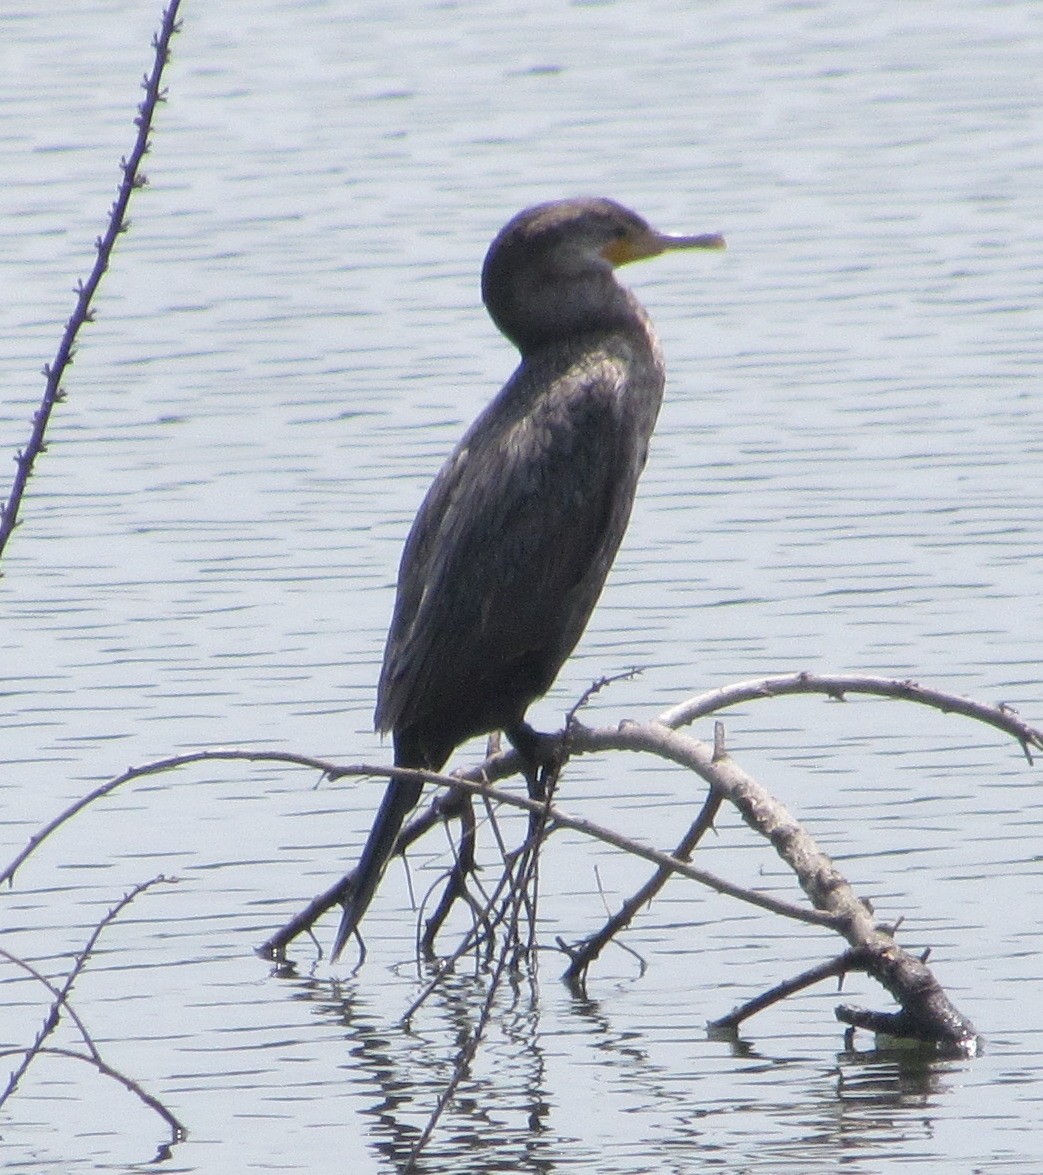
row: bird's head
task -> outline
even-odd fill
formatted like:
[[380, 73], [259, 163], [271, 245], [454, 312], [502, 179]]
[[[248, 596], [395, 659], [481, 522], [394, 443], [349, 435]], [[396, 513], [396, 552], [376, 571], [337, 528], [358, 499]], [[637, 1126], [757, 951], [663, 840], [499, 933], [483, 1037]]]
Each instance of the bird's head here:
[[624, 264], [681, 249], [723, 249], [725, 239], [717, 234], [676, 236], [660, 233], [634, 212], [607, 198], [576, 198], [544, 203], [520, 212], [500, 231], [487, 252], [482, 275], [482, 299], [500, 330], [523, 350], [553, 337], [604, 324], [624, 306], [622, 290], [612, 277], [612, 270]]

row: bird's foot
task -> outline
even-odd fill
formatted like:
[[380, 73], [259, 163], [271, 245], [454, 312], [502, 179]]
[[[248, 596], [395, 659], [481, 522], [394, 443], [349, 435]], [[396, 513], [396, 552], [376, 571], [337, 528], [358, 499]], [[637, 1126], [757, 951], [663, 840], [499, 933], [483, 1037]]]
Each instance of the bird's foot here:
[[507, 737], [524, 762], [524, 773], [528, 782], [530, 798], [542, 799], [546, 796], [548, 785], [552, 785], [564, 762], [564, 739], [561, 733], [538, 732], [524, 721], [505, 731]]

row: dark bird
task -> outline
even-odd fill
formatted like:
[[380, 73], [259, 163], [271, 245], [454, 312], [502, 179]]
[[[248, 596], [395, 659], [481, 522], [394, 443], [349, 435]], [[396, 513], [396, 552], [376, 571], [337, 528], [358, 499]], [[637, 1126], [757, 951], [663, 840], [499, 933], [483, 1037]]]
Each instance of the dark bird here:
[[[557, 200], [522, 211], [507, 224], [489, 247], [482, 273], [482, 299], [497, 328], [521, 351], [521, 365], [468, 430], [434, 480], [416, 516], [401, 558], [397, 594], [378, 690], [375, 729], [393, 734], [395, 765], [439, 771], [457, 746], [475, 735], [502, 730], [530, 765], [539, 757], [539, 735], [525, 723], [526, 708], [548, 690], [588, 622], [627, 526], [662, 397], [665, 371], [659, 343], [645, 309], [614, 277], [614, 267], [676, 249], [724, 247], [720, 235], [670, 236], [658, 233], [636, 214], [607, 198]], [[388, 786], [356, 872], [355, 888], [346, 901], [333, 952], [335, 960], [362, 918], [379, 882], [405, 817], [420, 799], [421, 784], [394, 780]]]

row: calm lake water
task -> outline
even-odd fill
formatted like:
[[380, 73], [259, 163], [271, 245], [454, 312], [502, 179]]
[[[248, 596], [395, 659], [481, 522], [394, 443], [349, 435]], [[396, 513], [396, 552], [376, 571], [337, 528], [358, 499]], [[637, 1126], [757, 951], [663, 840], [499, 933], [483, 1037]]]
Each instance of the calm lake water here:
[[[592, 679], [639, 665], [644, 673], [597, 696], [588, 721], [641, 717], [726, 682], [804, 668], [908, 677], [1012, 707], [1043, 725], [1042, 9], [1036, 0], [747, 2], [349, 4], [186, 0], [147, 174], [55, 418], [0, 580], [2, 859], [72, 800], [131, 765], [213, 745], [280, 748], [356, 762], [389, 760], [370, 722], [400, 546], [429, 477], [515, 361], [481, 310], [476, 277], [490, 237], [522, 205], [570, 193], [611, 194], [667, 230], [725, 232], [727, 254], [667, 258], [625, 272], [656, 320], [671, 372], [666, 402], [628, 537], [589, 632], [533, 719], [550, 728]], [[732, 753], [804, 820], [910, 951], [930, 947], [936, 974], [988, 1041], [984, 1057], [935, 1063], [844, 1046], [828, 984], [752, 1020], [737, 1047], [707, 1039], [706, 1021], [837, 951], [835, 941], [674, 881], [625, 937], [642, 959], [610, 949], [593, 970], [586, 1003], [558, 983], [562, 957], [546, 953], [536, 982], [502, 998], [488, 1038], [427, 1151], [425, 1171], [1022, 1173], [1043, 1171], [1042, 769], [990, 728], [891, 702], [763, 701], [726, 715]], [[166, 1102], [191, 1131], [163, 1170], [195, 1173], [392, 1172], [432, 1109], [486, 988], [466, 970], [403, 1030], [398, 1020], [420, 987], [404, 870], [393, 866], [366, 922], [369, 961], [355, 978], [296, 947], [296, 974], [279, 978], [251, 950], [355, 859], [382, 784], [221, 763], [150, 779], [87, 809], [24, 867], [3, 897], [3, 946], [57, 979], [98, 919], [132, 886], [162, 873], [180, 882], [144, 893], [105, 933], [75, 990], [75, 1005], [108, 1060]], [[0, 450], [18, 450], [114, 192], [160, 8], [137, 0], [65, 1], [0, 11]], [[5, 1171], [141, 1171], [167, 1134], [155, 1116], [88, 1066], [54, 1057], [36, 1062], [0, 1122]], [[617, 755], [570, 766], [562, 806], [661, 844], [673, 843], [702, 794], [678, 773]], [[646, 875], [614, 852], [558, 836], [543, 861], [542, 939], [582, 937]], [[700, 864], [790, 897], [796, 889], [775, 857], [727, 815]], [[48, 1003], [43, 987], [4, 964], [0, 1038], [7, 1049], [31, 1043]], [[412, 855], [420, 895], [445, 866], [445, 839], [435, 835]], [[886, 995], [854, 975], [842, 999], [886, 1009]]]

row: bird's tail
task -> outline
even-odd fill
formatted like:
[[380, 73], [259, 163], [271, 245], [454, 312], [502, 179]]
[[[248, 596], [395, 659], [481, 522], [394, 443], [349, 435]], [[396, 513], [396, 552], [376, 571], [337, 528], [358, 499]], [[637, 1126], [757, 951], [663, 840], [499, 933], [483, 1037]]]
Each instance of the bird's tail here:
[[378, 886], [385, 867], [392, 853], [401, 827], [406, 816], [419, 800], [423, 784], [401, 781], [393, 781], [388, 785], [356, 870], [354, 888], [344, 905], [342, 916], [332, 951], [332, 962], [336, 960], [361, 921]]

